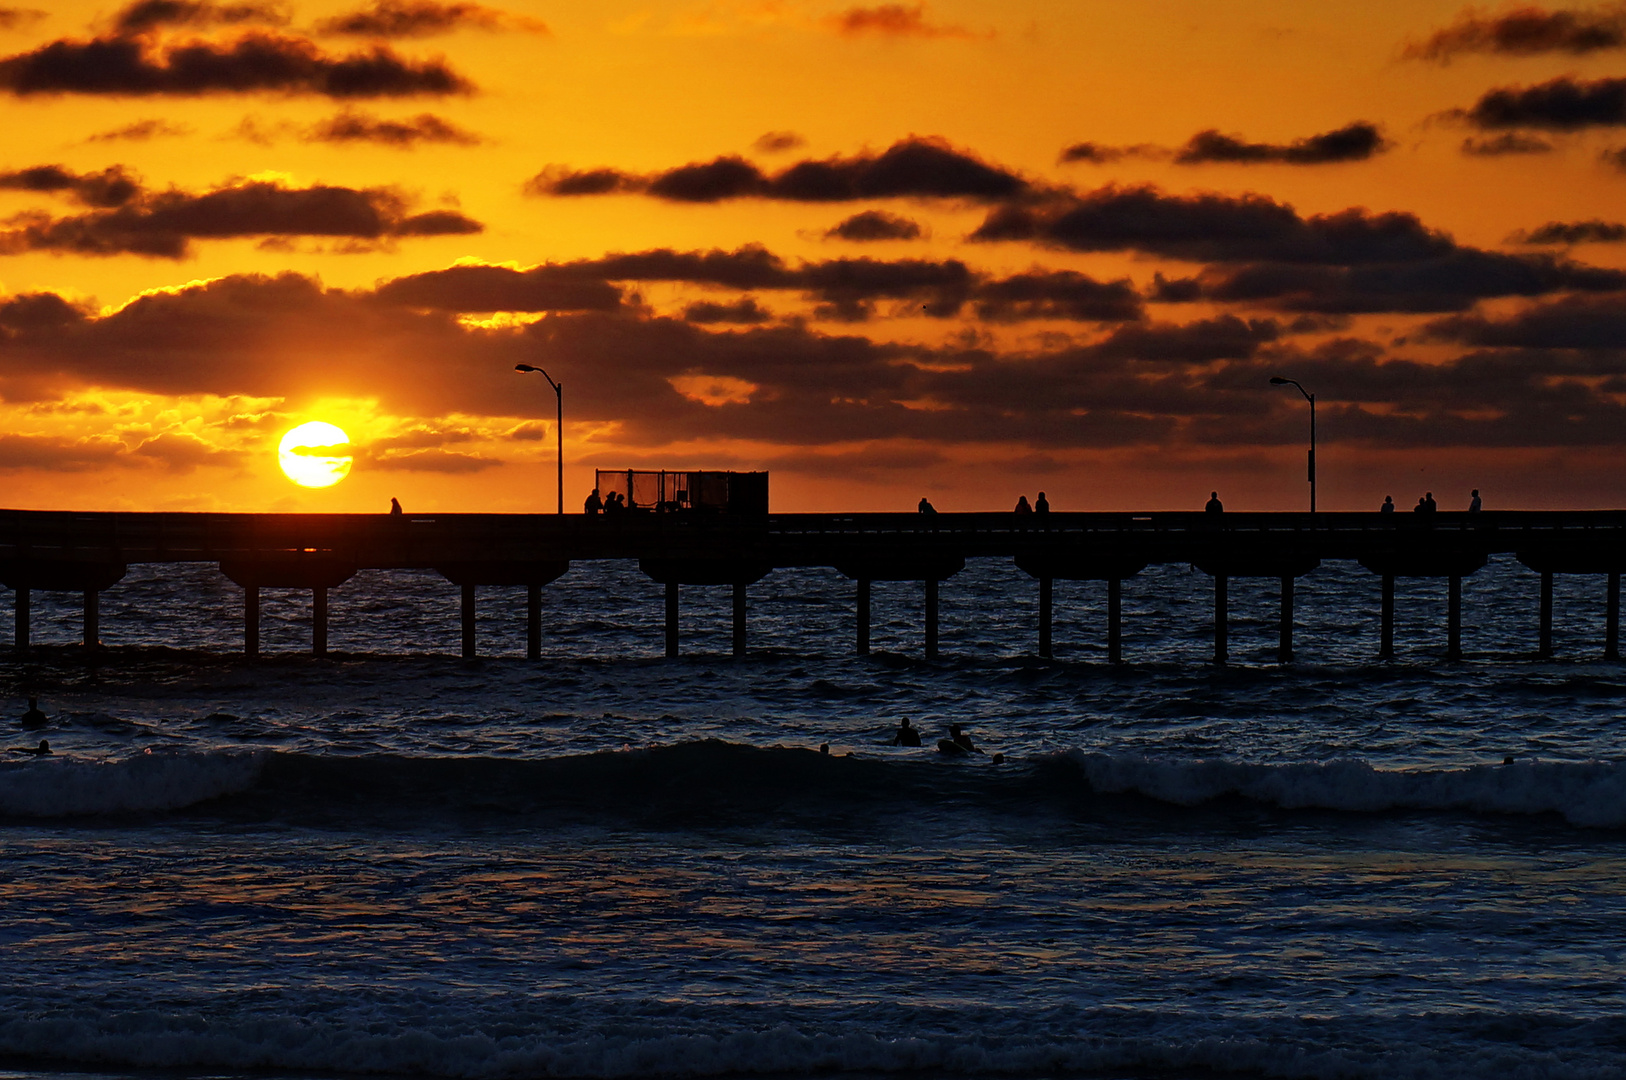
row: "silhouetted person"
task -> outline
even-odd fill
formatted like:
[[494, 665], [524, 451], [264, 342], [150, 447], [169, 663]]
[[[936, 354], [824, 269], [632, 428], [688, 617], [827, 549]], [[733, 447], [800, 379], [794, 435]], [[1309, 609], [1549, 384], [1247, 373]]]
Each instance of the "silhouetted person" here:
[[1047, 514], [1050, 510], [1050, 505], [1046, 497], [1045, 492], [1041, 491], [1038, 495], [1033, 507], [1035, 514]]
[[39, 743], [37, 747], [27, 747], [13, 748], [12, 751], [14, 753], [38, 756], [47, 756], [52, 755], [52, 751], [47, 740], [43, 739]]
[[584, 512], [589, 515], [599, 515], [604, 509], [604, 503], [600, 497], [599, 490], [595, 487], [586, 499], [584, 503]]
[[618, 516], [623, 512], [624, 508], [619, 493], [612, 491], [602, 505], [603, 512], [607, 516]]
[[1380, 513], [1393, 513], [1395, 509], [1392, 498], [1392, 496], [1386, 495], [1383, 503], [1380, 507]]
[[1211, 492], [1211, 496], [1205, 505], [1205, 512], [1211, 514], [1218, 514], [1223, 512], [1223, 506], [1217, 495], [1217, 491]]
[[901, 721], [899, 726], [890, 745], [906, 747], [918, 747], [922, 746], [918, 730], [911, 726], [909, 718], [905, 717]]
[[1424, 498], [1425, 512], [1429, 513], [1433, 513], [1437, 511], [1437, 503], [1431, 492], [1426, 492]]
[[1414, 508], [1414, 513], [1427, 513], [1428, 509], [1425, 497], [1420, 497], [1417, 504]]
[[390, 501], [391, 507], [389, 513], [392, 516], [401, 516], [403, 513], [402, 507], [397, 498], [392, 497]]
[[1469, 512], [1479, 512], [1482, 508], [1482, 504], [1478, 488], [1471, 491], [1471, 500], [1468, 508]]
[[18, 721], [21, 727], [28, 730], [39, 730], [48, 726], [48, 717], [39, 709], [36, 697], [30, 696], [28, 700], [28, 708]]
[[919, 513], [924, 514], [936, 514], [936, 510], [927, 498], [923, 496], [920, 500], [917, 508]]
[[938, 741], [938, 752], [956, 756], [961, 756], [973, 753], [983, 753], [975, 745], [968, 735], [964, 733], [960, 724], [956, 723], [950, 725], [950, 738]]
[[1025, 495], [1020, 495], [1018, 500], [1014, 508], [1014, 513], [1021, 515], [1033, 514], [1033, 508], [1029, 503]]

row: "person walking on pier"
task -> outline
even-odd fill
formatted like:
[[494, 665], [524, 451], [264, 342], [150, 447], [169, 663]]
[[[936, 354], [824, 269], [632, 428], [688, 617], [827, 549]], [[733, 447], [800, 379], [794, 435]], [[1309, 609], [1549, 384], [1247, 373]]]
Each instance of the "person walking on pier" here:
[[604, 510], [604, 504], [600, 496], [599, 489], [595, 487], [590, 493], [584, 502], [584, 512], [588, 515], [598, 515]]
[[931, 515], [937, 513], [934, 507], [927, 498], [923, 496], [920, 500], [917, 509], [920, 514]]
[[1471, 493], [1471, 501], [1467, 511], [1472, 512], [1479, 512], [1482, 508], [1482, 504], [1479, 491], [1478, 489], [1473, 489]]
[[1386, 495], [1383, 503], [1380, 507], [1380, 513], [1393, 513], [1395, 509], [1392, 496]]
[[1223, 512], [1223, 506], [1217, 495], [1217, 491], [1213, 491], [1204, 508], [1206, 513], [1213, 514], [1218, 514]]
[[1032, 508], [1036, 514], [1048, 514], [1050, 510], [1050, 506], [1045, 492], [1040, 491]]
[[1018, 500], [1014, 508], [1014, 512], [1018, 515], [1029, 515], [1034, 512], [1025, 495], [1020, 495]]

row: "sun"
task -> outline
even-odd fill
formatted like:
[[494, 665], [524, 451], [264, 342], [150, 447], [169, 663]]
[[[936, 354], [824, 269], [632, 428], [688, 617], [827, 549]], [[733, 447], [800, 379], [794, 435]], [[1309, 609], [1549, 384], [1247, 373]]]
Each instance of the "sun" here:
[[315, 488], [330, 487], [349, 475], [352, 464], [351, 448], [347, 434], [335, 425], [313, 420], [297, 426], [286, 433], [279, 442], [278, 453], [280, 466], [289, 479], [301, 486]]

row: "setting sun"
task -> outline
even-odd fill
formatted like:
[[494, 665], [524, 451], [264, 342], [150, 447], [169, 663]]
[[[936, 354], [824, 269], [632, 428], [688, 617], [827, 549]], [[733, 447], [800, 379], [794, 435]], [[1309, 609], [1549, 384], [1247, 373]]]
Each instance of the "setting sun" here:
[[278, 451], [280, 466], [289, 479], [300, 486], [314, 488], [330, 487], [346, 477], [350, 472], [352, 461], [348, 436], [341, 428], [325, 422], [313, 421], [299, 425], [287, 432], [280, 441]]

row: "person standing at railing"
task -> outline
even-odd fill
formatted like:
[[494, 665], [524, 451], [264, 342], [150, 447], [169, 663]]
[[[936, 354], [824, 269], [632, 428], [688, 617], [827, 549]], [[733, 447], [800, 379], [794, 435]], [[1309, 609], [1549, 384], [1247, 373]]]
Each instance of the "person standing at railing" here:
[[1217, 495], [1217, 491], [1214, 491], [1205, 505], [1205, 512], [1209, 514], [1219, 514], [1223, 512], [1223, 506]]
[[588, 515], [598, 515], [603, 511], [604, 505], [599, 493], [599, 489], [595, 487], [590, 493], [584, 502], [584, 512]]
[[917, 509], [920, 514], [931, 515], [938, 513], [927, 498], [923, 496], [919, 501]]
[[1380, 513], [1393, 513], [1395, 509], [1392, 496], [1386, 495], [1383, 503], [1380, 509]]
[[1047, 514], [1050, 510], [1050, 506], [1045, 492], [1040, 491], [1033, 506], [1034, 513], [1039, 514]]
[[1034, 512], [1025, 495], [1020, 495], [1013, 512], [1018, 515], [1030, 515]]
[[1471, 512], [1479, 512], [1482, 508], [1482, 503], [1478, 489], [1473, 489], [1471, 493], [1471, 501], [1467, 511]]

